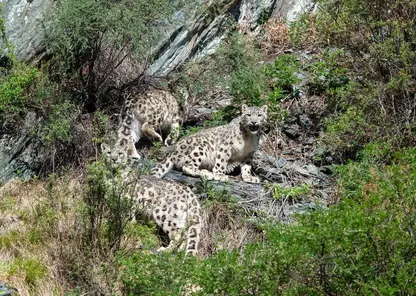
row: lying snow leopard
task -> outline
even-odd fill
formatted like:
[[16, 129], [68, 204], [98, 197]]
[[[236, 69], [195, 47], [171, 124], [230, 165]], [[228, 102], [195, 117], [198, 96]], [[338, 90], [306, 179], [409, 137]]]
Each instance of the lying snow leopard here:
[[264, 137], [262, 130], [268, 125], [267, 120], [267, 106], [259, 107], [249, 107], [243, 104], [242, 109], [242, 115], [232, 120], [229, 124], [200, 131], [197, 133], [181, 139], [176, 145], [174, 150], [164, 163], [157, 166], [151, 173], [157, 177], [161, 178], [174, 167], [192, 176], [223, 181], [229, 180], [226, 173], [236, 166], [241, 166], [241, 176], [243, 181], [247, 182], [256, 183], [260, 182], [259, 178], [251, 175], [251, 163], [254, 152], [258, 150], [261, 139]]
[[[164, 143], [165, 145], [174, 144], [179, 136], [179, 130], [182, 120], [178, 103], [174, 96], [167, 91], [158, 89], [152, 89], [140, 95], [131, 98], [126, 101], [125, 112], [121, 125], [117, 133], [118, 138], [115, 147], [124, 147], [121, 151], [130, 157], [139, 159], [141, 158], [136, 149], [135, 145], [143, 136], [152, 140], [156, 139]], [[163, 141], [162, 134], [170, 132], [165, 141]]]
[[123, 167], [121, 178], [114, 180], [108, 180], [109, 185], [115, 186], [121, 182], [122, 186], [123, 194], [136, 201], [136, 210], [144, 210], [169, 237], [170, 243], [166, 248], [162, 247], [157, 251], [171, 250], [177, 247], [181, 249], [185, 248], [187, 254], [197, 255], [199, 245], [202, 221], [201, 209], [199, 201], [197, 197], [189, 187], [173, 182], [156, 178], [153, 176], [140, 176], [138, 172], [123, 164], [121, 160], [114, 157], [118, 152], [114, 153], [118, 148], [111, 149], [108, 145], [102, 143], [101, 148], [106, 161], [112, 167]]

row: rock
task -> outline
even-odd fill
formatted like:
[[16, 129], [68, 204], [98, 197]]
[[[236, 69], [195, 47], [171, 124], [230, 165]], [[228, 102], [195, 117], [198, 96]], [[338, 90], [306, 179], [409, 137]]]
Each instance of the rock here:
[[[289, 222], [293, 213], [301, 213], [316, 209], [316, 204], [325, 204], [325, 200], [320, 200], [316, 203], [312, 202], [310, 199], [306, 201], [301, 199], [274, 199], [272, 195], [272, 189], [261, 184], [253, 184], [244, 182], [230, 176], [229, 182], [209, 181], [212, 191], [222, 193], [224, 190], [237, 199], [237, 204], [243, 208], [246, 212], [251, 212], [255, 213], [262, 212], [274, 217], [284, 222]], [[294, 187], [293, 183], [307, 184], [313, 186], [317, 184], [322, 184], [328, 181], [328, 178], [320, 172], [318, 168], [312, 165], [308, 165], [303, 168], [282, 158], [276, 158], [270, 155], [260, 153], [256, 153], [253, 167], [256, 173], [265, 179], [277, 183], [282, 187]], [[188, 176], [178, 171], [172, 170], [163, 178], [174, 181], [191, 187], [204, 198], [206, 194], [203, 190], [202, 181], [198, 178]], [[139, 167], [141, 171], [147, 171], [155, 165], [147, 160], [141, 160], [134, 164]], [[318, 192], [316, 197], [322, 199], [323, 195]]]
[[215, 111], [213, 110], [208, 108], [200, 107], [201, 108], [197, 108], [196, 110], [198, 113], [199, 114], [211, 114]]
[[320, 170], [316, 166], [312, 164], [309, 164], [305, 166], [306, 171], [310, 174], [316, 176], [320, 176], [321, 174]]
[[[229, 27], [226, 24], [227, 18], [231, 17], [237, 20], [240, 31], [258, 32], [261, 24], [271, 16], [286, 20], [293, 21], [297, 15], [312, 5], [310, 0], [284, 0], [280, 1], [272, 0], [232, 0], [222, 6], [221, 14], [215, 15], [204, 12], [200, 15], [196, 15], [184, 25], [177, 22], [185, 19], [184, 13], [178, 10], [172, 15], [175, 21], [167, 25], [166, 32], [160, 43], [159, 51], [156, 55], [155, 60], [149, 69], [148, 74], [160, 76], [166, 75], [190, 59], [195, 59], [214, 53]], [[4, 1], [4, 17], [6, 29], [6, 36], [15, 49], [16, 56], [20, 59], [28, 61], [37, 60], [43, 56], [45, 49], [43, 27], [44, 16], [49, 8], [53, 7], [55, 0], [33, 0], [29, 1], [19, 0]]]
[[29, 135], [23, 135], [15, 137], [9, 135], [5, 135], [0, 138], [0, 182], [4, 182], [16, 176], [26, 179], [34, 176], [40, 169], [43, 162], [43, 158], [39, 154], [41, 143], [34, 141]]
[[272, 16], [275, 17], [280, 17], [289, 22], [289, 23], [295, 21], [298, 15], [304, 12], [313, 10], [316, 8], [315, 1], [307, 0], [297, 0], [293, 1], [287, 0], [281, 1], [276, 1], [274, 10]]
[[282, 130], [287, 136], [293, 139], [299, 137], [300, 135], [300, 130], [299, 126], [295, 125], [283, 125]]
[[[45, 47], [44, 40], [43, 24], [42, 23], [46, 10], [53, 6], [55, 1], [51, 0], [34, 0], [30, 1], [20, 0], [9, 0], [4, 3], [4, 12], [3, 17], [5, 21], [6, 33], [9, 42], [14, 45], [15, 54], [18, 59], [29, 61], [44, 54]], [[0, 48], [4, 45], [0, 39]]]
[[41, 142], [36, 140], [30, 136], [31, 129], [37, 125], [38, 121], [34, 112], [29, 112], [26, 117], [24, 125], [19, 136], [3, 135], [0, 138], [0, 182], [5, 182], [16, 176], [17, 176], [23, 179], [27, 179], [37, 174], [44, 163], [45, 158], [42, 152], [42, 146]]

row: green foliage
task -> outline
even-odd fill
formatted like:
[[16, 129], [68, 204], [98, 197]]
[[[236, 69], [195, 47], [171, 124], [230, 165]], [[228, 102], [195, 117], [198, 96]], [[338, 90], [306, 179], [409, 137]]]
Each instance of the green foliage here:
[[159, 244], [159, 239], [157, 235], [155, 235], [157, 232], [157, 228], [156, 224], [148, 219], [142, 221], [137, 219], [134, 223], [127, 224], [125, 231], [125, 236], [130, 237], [136, 239], [140, 239], [143, 249], [148, 250], [152, 250], [156, 249]]
[[22, 259], [20, 258], [13, 261], [10, 266], [10, 275], [22, 276], [27, 284], [33, 285], [39, 280], [46, 276], [47, 272], [46, 266], [36, 259]]
[[[416, 23], [412, 16], [416, 11], [416, 7], [413, 0], [388, 1], [364, 0], [346, 0], [339, 6], [339, 1], [333, 0], [318, 0], [319, 12], [316, 16], [316, 26], [318, 41], [323, 45], [338, 48], [343, 50], [331, 50], [326, 52], [320, 61], [313, 64], [310, 70], [313, 74], [312, 91], [325, 95], [331, 111], [346, 112], [352, 107], [361, 114], [366, 126], [366, 139], [362, 138], [361, 125], [356, 138], [352, 135], [357, 131], [351, 128], [349, 140], [359, 144], [354, 150], [358, 151], [365, 143], [387, 141], [392, 143], [392, 149], [400, 149], [404, 147], [412, 147], [416, 141], [415, 132], [415, 119], [408, 114], [414, 114], [416, 110], [413, 103], [415, 92], [415, 75], [414, 66], [416, 59], [414, 48], [416, 41], [416, 35], [414, 30]], [[342, 147], [331, 146], [331, 147], [342, 151]], [[355, 156], [344, 152], [344, 156]], [[341, 156], [341, 161], [346, 159]]]
[[163, 148], [164, 146], [162, 142], [158, 141], [159, 142], [154, 142], [152, 143], [152, 147], [150, 148], [148, 156], [150, 160], [158, 161], [162, 161], [164, 159], [165, 155]]
[[266, 91], [267, 87], [266, 80], [264, 77], [264, 74], [261, 68], [241, 68], [231, 74], [230, 91], [230, 95], [232, 95], [235, 101], [241, 104], [245, 103], [249, 105], [260, 106], [263, 103], [262, 96]]
[[325, 148], [327, 151], [331, 151], [331, 155], [337, 156], [337, 159], [345, 159], [345, 156], [353, 156], [368, 141], [368, 125], [366, 121], [364, 113], [361, 110], [354, 107], [349, 107], [346, 112], [339, 115], [326, 121], [327, 129], [326, 133], [321, 137], [320, 142], [321, 146]]
[[192, 276], [192, 264], [195, 260], [195, 258], [188, 256], [173, 255], [169, 253], [160, 253], [157, 256], [143, 253], [137, 253], [122, 260], [121, 264], [124, 270], [122, 280], [127, 289], [127, 295], [179, 295], [183, 294], [182, 288], [189, 281], [185, 275]]
[[144, 58], [144, 54], [157, 42], [163, 28], [162, 24], [150, 26], [164, 18], [171, 11], [172, 6], [164, 0], [148, 2], [144, 1], [137, 1], [133, 4], [128, 1], [109, 2], [105, 1], [69, 1], [61, 0], [53, 16], [53, 25], [51, 25], [49, 50], [53, 53], [56, 59], [62, 58], [62, 65], [64, 70], [77, 70], [88, 58], [85, 54], [90, 53], [97, 55], [101, 53], [94, 50], [102, 50], [104, 46], [112, 45], [111, 50], [119, 50], [130, 47], [134, 56]]
[[319, 60], [311, 64], [308, 71], [311, 76], [311, 91], [315, 93], [321, 93], [329, 91], [343, 86], [349, 82], [348, 74], [348, 70], [342, 66], [340, 62], [345, 56], [344, 52], [341, 50], [332, 49], [324, 52], [321, 56]]
[[86, 211], [85, 215], [87, 232], [86, 243], [94, 246], [98, 252], [102, 252], [105, 254], [113, 253], [119, 250], [120, 244], [126, 228], [135, 213], [133, 209], [133, 205], [134, 201], [127, 197], [126, 185], [123, 181], [121, 174], [121, 167], [117, 169], [110, 168], [102, 161], [97, 161], [87, 166], [87, 188], [84, 199], [86, 206]]
[[0, 78], [0, 114], [6, 115], [23, 113], [27, 107], [36, 103], [36, 94], [32, 93], [38, 83], [41, 81], [41, 74], [37, 69], [20, 62], [14, 66], [7, 76]]
[[289, 30], [289, 34], [291, 42], [294, 47], [301, 47], [309, 44], [315, 40], [310, 40], [313, 36], [315, 24], [315, 20], [313, 15], [308, 12], [300, 15], [298, 19], [290, 24]]
[[105, 143], [108, 139], [108, 135], [110, 134], [110, 121], [108, 115], [100, 111], [96, 111], [93, 115], [93, 132], [94, 136], [93, 137], [93, 141], [97, 144]]
[[371, 294], [375, 291], [380, 294], [413, 295], [416, 291], [415, 273], [416, 255], [414, 232], [416, 213], [416, 150], [403, 151], [390, 157], [390, 164], [386, 165], [380, 162], [388, 153], [388, 148], [372, 144], [362, 154], [360, 162], [354, 162], [338, 167], [338, 175], [343, 198], [339, 205], [298, 216], [297, 223], [287, 225], [268, 223], [263, 225], [264, 241], [246, 245], [240, 250], [224, 250], [202, 260], [170, 254], [151, 255], [140, 252], [122, 259], [123, 272], [122, 279], [130, 295], [145, 294], [154, 295], [183, 294], [186, 287], [195, 286], [202, 289], [194, 295], [360, 295]]
[[301, 82], [296, 73], [300, 71], [301, 64], [297, 57], [293, 55], [289, 54], [283, 54], [278, 57], [274, 62], [265, 66], [265, 72], [267, 76], [271, 78], [273, 82], [272, 89], [280, 89], [280, 91], [287, 95], [292, 93], [294, 84]]
[[43, 139], [49, 144], [54, 144], [55, 142], [68, 143], [71, 141], [72, 137], [71, 128], [77, 114], [75, 105], [72, 104], [67, 101], [59, 104], [53, 105], [50, 112], [48, 120], [43, 126]]
[[263, 104], [267, 104], [269, 107], [269, 118], [272, 122], [281, 123], [287, 115], [285, 111], [280, 108], [280, 102], [285, 99], [290, 98], [295, 98], [299, 96], [300, 90], [294, 86], [301, 81], [297, 75], [301, 69], [301, 64], [295, 55], [283, 54], [278, 57], [273, 63], [265, 65], [263, 69], [268, 80], [269, 90]]
[[188, 136], [189, 135], [194, 134], [202, 130], [202, 127], [200, 126], [190, 126], [186, 128], [185, 127], [181, 127], [180, 132], [180, 137]]
[[[81, 96], [83, 103], [90, 107], [104, 100], [112, 89], [120, 87], [119, 79], [124, 80], [121, 89], [130, 82], [138, 78], [141, 73], [138, 64], [146, 65], [151, 58], [150, 52], [155, 53], [160, 38], [163, 34], [171, 14], [176, 6], [167, 0], [147, 1], [133, 1], [125, 0], [121, 1], [91, 0], [60, 0], [49, 15], [47, 41], [48, 51], [52, 56], [51, 69], [53, 73], [53, 78], [59, 81], [67, 81], [69, 86], [76, 86], [75, 95]], [[130, 73], [123, 71], [117, 72], [128, 60], [133, 68]], [[68, 92], [73, 92], [73, 88], [64, 88]], [[119, 77], [121, 73], [126, 77]]]
[[310, 185], [305, 184], [299, 185], [301, 186], [287, 187], [283, 187], [278, 184], [275, 184], [273, 188], [273, 192], [272, 194], [274, 198], [278, 200], [282, 198], [287, 198], [294, 199], [299, 198], [299, 197], [308, 195], [311, 191]]
[[233, 196], [232, 196], [228, 190], [219, 186], [217, 186], [213, 184], [209, 181], [205, 179], [203, 179], [200, 184], [198, 188], [198, 191], [200, 191], [202, 196], [206, 197], [209, 201], [219, 202], [231, 204], [235, 204], [238, 200]]

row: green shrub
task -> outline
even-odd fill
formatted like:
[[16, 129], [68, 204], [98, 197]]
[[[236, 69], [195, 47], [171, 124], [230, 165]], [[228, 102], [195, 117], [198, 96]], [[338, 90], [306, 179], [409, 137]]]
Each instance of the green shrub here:
[[308, 71], [311, 77], [310, 88], [310, 92], [318, 94], [328, 92], [331, 90], [339, 88], [343, 86], [349, 82], [348, 73], [348, 69], [342, 66], [341, 62], [344, 57], [345, 59], [345, 53], [341, 50], [332, 49], [330, 50], [326, 50], [321, 56], [318, 61], [312, 63], [309, 67]]
[[43, 126], [43, 139], [49, 144], [54, 144], [55, 142], [68, 143], [71, 141], [72, 137], [71, 128], [77, 116], [76, 107], [72, 104], [66, 101], [62, 103], [53, 105], [50, 112], [47, 122]]
[[13, 115], [19, 115], [24, 114], [27, 109], [25, 108], [34, 107], [40, 103], [37, 101], [38, 97], [36, 91], [37, 91], [36, 87], [41, 83], [42, 75], [40, 71], [33, 67], [26, 65], [22, 62], [18, 62], [4, 78], [0, 78], [0, 113], [4, 116], [10, 117]]
[[293, 55], [287, 54], [283, 54], [278, 57], [274, 62], [265, 66], [265, 72], [268, 77], [272, 80], [272, 89], [279, 88], [284, 95], [292, 94], [294, 85], [300, 82], [300, 80], [296, 74], [300, 71], [301, 64], [297, 57]]
[[307, 46], [311, 44], [315, 41], [316, 36], [315, 31], [315, 16], [311, 13], [307, 12], [301, 14], [298, 19], [292, 22], [289, 27], [289, 33], [290, 39], [292, 46], [296, 47], [300, 47]]
[[330, 151], [331, 155], [336, 157], [336, 160], [345, 159], [349, 157], [354, 158], [359, 150], [368, 142], [370, 137], [369, 132], [369, 126], [364, 115], [363, 111], [354, 107], [349, 107], [346, 112], [332, 118], [326, 120], [327, 129], [324, 135], [320, 139], [321, 147], [324, 147], [326, 151]]
[[[413, 103], [415, 92], [415, 75], [414, 66], [416, 59], [414, 48], [416, 41], [416, 35], [414, 30], [416, 22], [412, 16], [416, 11], [415, 1], [405, 0], [396, 1], [390, 0], [385, 1], [369, 0], [345, 0], [341, 6], [338, 0], [321, 0], [317, 2], [320, 8], [316, 18], [316, 26], [318, 41], [322, 46], [330, 46], [339, 50], [332, 50], [319, 61], [313, 64], [310, 70], [313, 74], [313, 91], [325, 95], [331, 111], [346, 112], [351, 106], [360, 112], [367, 127], [367, 138], [362, 144], [374, 141], [389, 141], [392, 145], [392, 149], [399, 149], [413, 146], [416, 140], [415, 133], [415, 117], [410, 115], [416, 113], [416, 108]], [[361, 129], [355, 138], [349, 138], [354, 142], [362, 142]], [[354, 134], [356, 130], [352, 129], [349, 133]]]
[[[119, 1], [93, 0], [60, 0], [48, 16], [47, 49], [52, 56], [50, 71], [54, 80], [60, 81], [64, 90], [71, 93], [91, 111], [101, 106], [102, 100], [109, 100], [114, 104], [117, 99], [113, 96], [119, 92], [113, 90], [123, 90], [132, 84], [139, 84], [138, 79], [142, 73], [143, 67], [151, 59], [151, 55], [157, 52], [156, 48], [166, 28], [167, 22], [173, 22], [170, 16], [176, 6], [167, 0], [147, 1], [136, 1], [132, 2], [128, 0]], [[133, 69], [128, 69], [124, 66], [127, 62]]]
[[14, 260], [11, 264], [10, 269], [10, 275], [23, 276], [23, 278], [27, 284], [32, 285], [36, 284], [37, 281], [42, 279], [46, 276], [47, 272], [46, 266], [36, 259], [27, 259], [19, 258]]
[[[388, 155], [388, 147], [372, 144], [361, 153], [360, 162], [352, 162], [337, 169], [342, 197], [340, 204], [326, 209], [319, 208], [315, 211], [297, 217], [297, 223], [285, 225], [274, 222], [263, 224], [264, 241], [249, 244], [238, 250], [223, 250], [201, 260], [173, 254], [160, 254], [156, 256], [139, 252], [122, 260], [123, 271], [121, 278], [130, 295], [143, 294], [154, 295], [183, 294], [185, 287], [193, 285], [202, 289], [194, 295], [364, 295], [376, 292], [380, 294], [411, 295], [415, 293], [416, 281], [414, 266], [416, 262], [415, 238], [413, 234], [416, 218], [416, 149]], [[388, 157], [390, 164], [386, 165], [380, 161]]]

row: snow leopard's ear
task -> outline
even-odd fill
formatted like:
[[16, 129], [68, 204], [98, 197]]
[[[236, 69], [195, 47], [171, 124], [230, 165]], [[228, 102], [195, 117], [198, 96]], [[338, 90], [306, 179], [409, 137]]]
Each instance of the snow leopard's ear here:
[[245, 113], [248, 108], [249, 107], [245, 104], [244, 103], [241, 107], [242, 111], [242, 113]]
[[265, 105], [261, 107], [264, 112], [267, 113], [268, 107], [269, 106]]
[[105, 143], [101, 143], [100, 148], [101, 146], [101, 152], [104, 153], [110, 151], [110, 147], [109, 145]]

